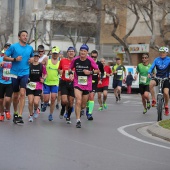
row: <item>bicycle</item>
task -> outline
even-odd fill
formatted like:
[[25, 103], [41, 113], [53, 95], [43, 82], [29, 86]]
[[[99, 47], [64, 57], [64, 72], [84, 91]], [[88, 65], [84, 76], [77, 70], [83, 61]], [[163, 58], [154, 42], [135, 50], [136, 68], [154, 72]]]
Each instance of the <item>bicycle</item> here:
[[158, 116], [157, 121], [161, 121], [162, 119], [162, 114], [164, 103], [163, 90], [162, 92], [163, 88], [163, 85], [165, 80], [168, 80], [168, 78], [161, 78], [155, 77], [158, 81], [158, 86], [157, 101], [157, 112]]

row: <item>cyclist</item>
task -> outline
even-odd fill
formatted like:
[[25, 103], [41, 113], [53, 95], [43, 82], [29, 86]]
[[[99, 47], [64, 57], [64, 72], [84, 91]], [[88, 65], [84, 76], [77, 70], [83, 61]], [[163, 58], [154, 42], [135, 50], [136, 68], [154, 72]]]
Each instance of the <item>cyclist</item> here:
[[[154, 68], [156, 68], [156, 77], [163, 78], [169, 77], [170, 62], [170, 58], [166, 55], [169, 53], [169, 49], [166, 47], [160, 47], [159, 51], [160, 55], [159, 57], [155, 58], [155, 59], [152, 64], [148, 72], [148, 76], [150, 79], [151, 75], [151, 74]], [[163, 86], [163, 90], [165, 102], [165, 115], [168, 116], [169, 114], [169, 109], [168, 105], [169, 97], [169, 80], [165, 80]], [[158, 80], [155, 78], [154, 78], [150, 81], [150, 85], [149, 86], [152, 98], [152, 107], [154, 107], [156, 103], [156, 101], [154, 87], [158, 85]]]
[[114, 93], [116, 98], [116, 102], [120, 101], [121, 99], [120, 95], [121, 93], [122, 83], [123, 77], [123, 73], [124, 71], [124, 75], [126, 79], [126, 70], [124, 66], [124, 65], [121, 64], [121, 62], [120, 58], [117, 57], [116, 60], [116, 64], [114, 67], [113, 65], [112, 72], [114, 76], [113, 79], [113, 83]]
[[[30, 69], [29, 80], [27, 86], [26, 93], [28, 97], [28, 102], [29, 102], [28, 106], [29, 112], [29, 122], [33, 122], [33, 117], [36, 118], [38, 117], [38, 113], [37, 111], [40, 99], [40, 97], [42, 93], [43, 83], [46, 76], [46, 71], [45, 66], [38, 62], [40, 57], [39, 53], [38, 52], [34, 52], [34, 59], [33, 63], [30, 64]], [[34, 110], [33, 112], [33, 108], [34, 106]]]
[[[97, 83], [102, 84], [102, 80], [104, 73], [104, 69], [103, 64], [99, 61], [97, 60], [98, 54], [99, 53], [95, 50], [94, 49], [91, 53], [91, 56], [98, 66], [99, 70], [100, 70], [100, 76], [99, 75], [99, 74], [93, 74], [92, 77], [92, 91], [90, 91], [89, 95], [89, 99], [87, 103], [86, 110], [87, 119], [89, 120], [93, 120], [92, 114], [94, 107], [94, 97], [97, 90], [97, 85], [99, 84]], [[101, 77], [99, 79], [99, 80], [98, 82], [98, 77]]]
[[150, 79], [148, 77], [148, 71], [151, 66], [151, 64], [149, 62], [149, 54], [147, 53], [142, 55], [142, 63], [139, 63], [137, 66], [136, 73], [134, 78], [136, 81], [139, 73], [139, 90], [141, 95], [143, 107], [144, 107], [143, 114], [144, 114], [149, 110], [151, 106], [150, 104], [149, 91], [149, 87]]
[[59, 74], [58, 69], [60, 61], [58, 61], [58, 58], [60, 50], [59, 47], [55, 46], [52, 49], [52, 58], [50, 59], [45, 58], [43, 61], [44, 62], [46, 66], [47, 76], [45, 80], [44, 81], [43, 91], [44, 97], [44, 103], [41, 111], [44, 112], [46, 111], [46, 106], [47, 108], [50, 98], [51, 100], [50, 109], [50, 113], [48, 117], [48, 120], [51, 121], [53, 120], [53, 113], [55, 106], [55, 102], [57, 95], [58, 91], [59, 79]]
[[[5, 53], [4, 58], [5, 61], [12, 61], [11, 75], [13, 75], [12, 79], [13, 93], [13, 105], [14, 109], [13, 122], [19, 124], [23, 124], [24, 122], [22, 118], [22, 115], [25, 103], [26, 85], [28, 81], [29, 73], [29, 62], [31, 57], [33, 57], [33, 48], [29, 45], [27, 44], [28, 36], [28, 32], [25, 30], [21, 30], [20, 32], [19, 30], [18, 36], [19, 42], [11, 45]], [[17, 110], [18, 110], [18, 104], [20, 105], [19, 109], [19, 113]]]
[[[98, 66], [94, 60], [90, 57], [88, 55], [89, 47], [85, 44], [83, 44], [80, 48], [79, 56], [75, 57], [72, 61], [70, 67], [71, 69], [75, 68], [74, 77], [74, 90], [76, 103], [75, 104], [75, 110], [77, 122], [76, 125], [77, 128], [81, 128], [80, 113], [82, 107], [83, 109], [87, 106], [86, 105], [89, 95], [89, 91], [93, 90], [92, 89], [92, 76], [95, 72], [95, 74], [99, 73]], [[69, 75], [70, 75], [70, 79], [73, 79], [73, 74], [70, 70]]]
[[68, 71], [70, 67], [71, 62], [73, 59], [75, 55], [75, 48], [73, 47], [69, 47], [67, 51], [67, 58], [65, 58], [61, 59], [59, 67], [59, 70], [62, 76], [61, 77], [60, 83], [61, 97], [61, 106], [62, 106], [60, 114], [60, 118], [63, 118], [64, 113], [67, 106], [67, 110], [66, 123], [69, 124], [71, 123], [70, 118], [72, 112], [74, 100], [74, 91], [73, 80], [72, 82], [69, 78]]
[[[98, 84], [97, 88], [98, 96], [98, 102], [100, 106], [98, 109], [100, 111], [104, 110], [103, 109], [103, 108], [105, 109], [109, 108], [108, 107], [106, 103], [108, 90], [109, 82], [109, 78], [112, 74], [112, 70], [111, 70], [110, 66], [106, 65], [105, 59], [103, 58], [99, 61], [103, 64], [104, 70], [104, 75], [102, 79], [102, 84]], [[103, 102], [102, 99], [102, 92], [103, 94]]]

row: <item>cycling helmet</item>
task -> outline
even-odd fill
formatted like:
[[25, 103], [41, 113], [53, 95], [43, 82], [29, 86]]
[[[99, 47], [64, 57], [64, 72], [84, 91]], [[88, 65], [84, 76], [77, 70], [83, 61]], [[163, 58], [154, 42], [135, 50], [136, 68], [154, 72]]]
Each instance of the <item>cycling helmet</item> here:
[[164, 47], [161, 47], [159, 48], [159, 52], [164, 52], [168, 53], [169, 51], [169, 49], [168, 48], [163, 46]]

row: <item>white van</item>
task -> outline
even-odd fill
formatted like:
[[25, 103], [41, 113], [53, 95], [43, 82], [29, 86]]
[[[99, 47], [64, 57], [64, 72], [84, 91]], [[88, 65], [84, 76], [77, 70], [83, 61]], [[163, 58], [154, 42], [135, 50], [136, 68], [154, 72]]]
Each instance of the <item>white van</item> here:
[[[131, 73], [134, 78], [134, 74], [135, 76], [137, 66], [125, 66], [126, 70], [126, 74], [128, 74], [128, 72], [132, 72]], [[132, 82], [132, 86], [131, 87], [135, 89], [139, 89], [139, 74], [137, 80]], [[109, 89], [113, 89], [112, 85], [113, 83], [113, 76], [110, 76], [109, 83], [109, 88], [108, 86]], [[126, 84], [124, 83], [122, 83], [122, 88], [126, 88]], [[111, 68], [112, 70], [112, 65]], [[124, 78], [124, 75], [123, 76]]]

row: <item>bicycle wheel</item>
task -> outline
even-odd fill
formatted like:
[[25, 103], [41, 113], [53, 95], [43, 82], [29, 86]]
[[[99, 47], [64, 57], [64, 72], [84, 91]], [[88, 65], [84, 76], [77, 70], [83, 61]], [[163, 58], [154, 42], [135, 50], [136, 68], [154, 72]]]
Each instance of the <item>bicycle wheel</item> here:
[[161, 121], [162, 120], [162, 116], [163, 102], [163, 96], [158, 94], [157, 99], [157, 112], [158, 116], [157, 121]]

